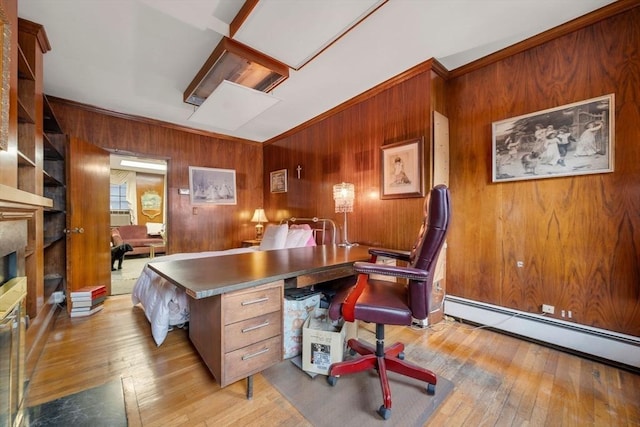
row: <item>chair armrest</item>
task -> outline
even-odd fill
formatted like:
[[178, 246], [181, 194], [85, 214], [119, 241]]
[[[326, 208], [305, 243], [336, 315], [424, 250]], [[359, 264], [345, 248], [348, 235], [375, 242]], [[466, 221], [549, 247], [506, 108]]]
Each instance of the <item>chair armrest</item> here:
[[366, 262], [356, 262], [353, 266], [355, 273], [376, 274], [402, 278], [419, 281], [424, 281], [428, 279], [430, 272], [423, 270], [410, 267], [401, 267], [382, 264], [378, 264]]
[[393, 249], [381, 248], [370, 248], [368, 253], [374, 256], [381, 256], [395, 259], [407, 262], [411, 261], [410, 260], [410, 251], [405, 251]]

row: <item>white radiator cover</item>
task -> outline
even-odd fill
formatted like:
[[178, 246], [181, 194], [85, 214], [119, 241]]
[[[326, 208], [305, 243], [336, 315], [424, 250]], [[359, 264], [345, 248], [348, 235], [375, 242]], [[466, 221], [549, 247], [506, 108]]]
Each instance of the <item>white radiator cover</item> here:
[[640, 338], [552, 318], [458, 297], [447, 295], [445, 299], [444, 311], [446, 315], [458, 318], [542, 342], [632, 367], [640, 369]]

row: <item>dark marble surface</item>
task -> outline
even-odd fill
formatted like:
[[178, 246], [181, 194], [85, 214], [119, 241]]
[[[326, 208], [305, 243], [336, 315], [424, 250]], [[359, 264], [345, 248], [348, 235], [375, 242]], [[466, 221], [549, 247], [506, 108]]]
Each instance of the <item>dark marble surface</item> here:
[[113, 381], [109, 383], [36, 406], [27, 408], [24, 427], [74, 426], [111, 427], [127, 426], [124, 398], [121, 381]]

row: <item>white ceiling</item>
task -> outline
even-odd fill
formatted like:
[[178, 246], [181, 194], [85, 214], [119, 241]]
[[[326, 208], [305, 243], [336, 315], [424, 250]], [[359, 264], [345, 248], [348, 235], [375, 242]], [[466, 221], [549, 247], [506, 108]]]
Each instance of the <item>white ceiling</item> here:
[[[44, 57], [44, 86], [46, 94], [121, 113], [141, 116], [216, 133], [263, 142], [311, 119], [382, 82], [430, 58], [434, 58], [451, 70], [604, 6], [615, 0], [388, 0], [353, 29], [297, 71], [291, 68], [289, 78], [270, 93], [280, 101], [232, 131], [188, 120], [196, 108], [183, 102], [183, 92], [224, 35], [228, 35], [229, 25], [244, 2], [240, 0], [18, 0], [19, 17], [44, 25], [52, 48]], [[261, 0], [258, 10], [273, 10], [266, 20], [248, 19], [237, 35], [247, 44], [253, 35], [256, 45], [269, 40], [275, 52], [288, 50], [281, 45], [288, 41], [310, 40], [325, 26], [317, 24], [319, 15], [330, 21], [331, 11], [321, 14], [320, 9], [360, 3], [375, 4], [373, 0]], [[291, 25], [291, 19], [305, 22], [305, 10], [313, 13], [306, 25]]]

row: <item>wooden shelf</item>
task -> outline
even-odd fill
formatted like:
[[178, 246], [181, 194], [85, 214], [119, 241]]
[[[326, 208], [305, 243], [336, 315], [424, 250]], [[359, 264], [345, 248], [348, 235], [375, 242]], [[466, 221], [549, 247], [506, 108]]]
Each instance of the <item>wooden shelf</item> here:
[[45, 249], [51, 246], [55, 243], [65, 238], [66, 235], [65, 234], [61, 234], [56, 236], [46, 238], [44, 241], [44, 249]]
[[63, 160], [64, 158], [63, 156], [53, 144], [49, 138], [46, 133], [43, 136], [43, 154], [45, 160]]
[[65, 184], [61, 182], [52, 176], [47, 172], [43, 170], [43, 184], [44, 186], [55, 187], [64, 187]]
[[24, 105], [18, 97], [18, 122], [21, 123], [35, 124], [35, 120]]
[[46, 96], [43, 95], [43, 128], [45, 133], [50, 133], [61, 134], [63, 133], [56, 117]]
[[20, 46], [18, 46], [18, 75], [19, 79], [35, 81], [35, 74], [32, 70], [28, 63]]
[[34, 167], [36, 166], [35, 162], [26, 155], [20, 151], [17, 152], [18, 156], [18, 166], [21, 167]]

